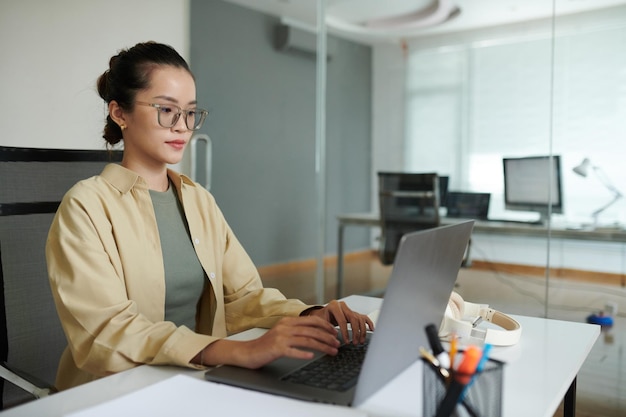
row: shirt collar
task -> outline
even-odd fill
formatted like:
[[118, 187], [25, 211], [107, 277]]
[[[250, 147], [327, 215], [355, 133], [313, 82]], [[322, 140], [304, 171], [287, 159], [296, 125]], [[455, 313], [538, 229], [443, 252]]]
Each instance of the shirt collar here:
[[[127, 193], [134, 187], [141, 189], [148, 189], [148, 184], [142, 177], [133, 171], [123, 167], [121, 165], [112, 163], [106, 166], [101, 174], [102, 177], [123, 194]], [[168, 169], [168, 176], [172, 181], [176, 188], [179, 189], [184, 185], [195, 186], [195, 183], [188, 177], [175, 171]]]

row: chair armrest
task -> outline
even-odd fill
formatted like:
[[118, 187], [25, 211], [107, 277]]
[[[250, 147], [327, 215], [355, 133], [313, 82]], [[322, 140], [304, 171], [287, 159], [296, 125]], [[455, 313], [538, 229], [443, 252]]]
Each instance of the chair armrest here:
[[29, 393], [36, 398], [42, 398], [58, 391], [55, 387], [42, 381], [35, 377], [13, 367], [9, 366], [5, 361], [0, 364], [0, 378], [10, 382], [25, 391]]

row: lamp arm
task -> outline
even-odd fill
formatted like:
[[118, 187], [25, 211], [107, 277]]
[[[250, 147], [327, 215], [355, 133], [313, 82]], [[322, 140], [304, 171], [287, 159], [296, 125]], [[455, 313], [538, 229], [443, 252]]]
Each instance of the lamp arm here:
[[[607, 207], [614, 203], [618, 199], [624, 195], [611, 183], [608, 177], [605, 173], [601, 168], [597, 166], [593, 166], [594, 173], [607, 189], [614, 193], [615, 199], [610, 203], [609, 203]], [[605, 209], [603, 208], [598, 210], [601, 211]]]
[[600, 214], [611, 206], [619, 200], [623, 196], [618, 192], [614, 195], [613, 199], [603, 206], [596, 210], [592, 213], [592, 217], [594, 220], [594, 224], [597, 224], [597, 219]]

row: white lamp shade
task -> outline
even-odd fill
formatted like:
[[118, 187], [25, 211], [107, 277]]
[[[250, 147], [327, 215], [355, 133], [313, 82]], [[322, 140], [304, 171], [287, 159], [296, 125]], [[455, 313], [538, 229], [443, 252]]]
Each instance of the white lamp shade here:
[[591, 169], [591, 163], [589, 159], [588, 158], [584, 158], [584, 159], [580, 164], [573, 168], [573, 171], [577, 174], [583, 177], [587, 177], [590, 167]]

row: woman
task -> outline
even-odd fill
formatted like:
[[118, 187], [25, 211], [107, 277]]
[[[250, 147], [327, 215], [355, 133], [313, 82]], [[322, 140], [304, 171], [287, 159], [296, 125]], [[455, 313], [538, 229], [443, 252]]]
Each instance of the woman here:
[[[196, 92], [194, 78], [185, 60], [170, 46], [149, 42], [136, 45], [111, 58], [108, 70], [98, 78], [98, 92], [108, 105], [108, 114], [103, 136], [110, 146], [124, 140], [122, 165], [108, 164], [100, 175], [81, 181], [69, 190], [61, 203], [50, 230], [46, 248], [49, 275], [56, 306], [69, 344], [62, 356], [57, 377], [57, 388], [64, 389], [142, 364], [166, 364], [200, 368], [207, 365], [226, 364], [257, 368], [279, 357], [310, 358], [312, 353], [304, 348], [335, 354], [339, 345], [334, 325], [338, 325], [344, 337], [348, 341], [347, 322], [354, 329], [352, 343], [361, 343], [373, 325], [367, 316], [353, 312], [342, 302], [333, 301], [325, 306], [308, 306], [297, 300], [289, 300], [276, 290], [263, 288], [258, 272], [228, 225], [210, 193], [186, 177], [168, 169], [166, 165], [179, 163], [193, 131], [202, 125], [207, 112], [196, 108]], [[259, 339], [244, 342], [224, 339], [226, 335], [253, 327], [271, 328]]]

